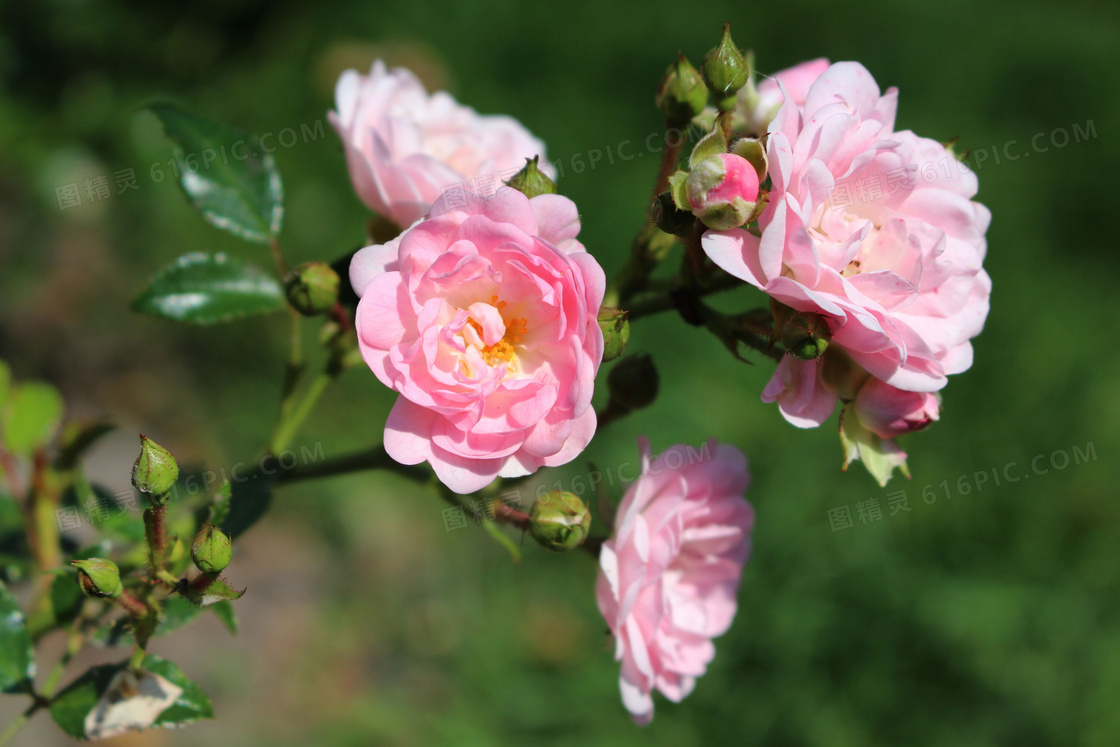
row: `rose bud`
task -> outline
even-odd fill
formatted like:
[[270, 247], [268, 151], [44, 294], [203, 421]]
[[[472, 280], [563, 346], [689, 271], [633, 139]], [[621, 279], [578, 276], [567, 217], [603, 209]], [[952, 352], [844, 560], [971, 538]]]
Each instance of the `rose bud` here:
[[827, 348], [831, 339], [831, 332], [824, 317], [810, 312], [795, 314], [786, 321], [781, 330], [781, 337], [782, 345], [795, 357], [801, 360], [813, 360], [819, 358]]
[[109, 597], [114, 599], [121, 596], [123, 590], [117, 565], [109, 560], [101, 558], [91, 558], [84, 560], [75, 560], [70, 563], [78, 569], [78, 583], [83, 592], [88, 596], [99, 598]]
[[197, 535], [192, 545], [191, 556], [194, 563], [201, 572], [209, 576], [215, 576], [221, 573], [227, 567], [231, 560], [232, 551], [230, 538], [220, 530], [211, 525], [207, 525]]
[[701, 160], [690, 172], [685, 187], [689, 205], [698, 219], [711, 229], [722, 231], [742, 226], [754, 215], [759, 195], [759, 179], [755, 167], [745, 159], [734, 154], [722, 153]]
[[552, 490], [540, 497], [531, 508], [529, 530], [536, 541], [548, 550], [562, 552], [574, 549], [584, 542], [589, 532], [591, 516], [587, 507], [578, 497], [571, 493]]
[[604, 348], [603, 363], [619, 357], [624, 353], [629, 337], [630, 332], [627, 311], [609, 307], [601, 307], [598, 317], [598, 322], [604, 336]]
[[338, 300], [340, 280], [338, 273], [327, 264], [320, 262], [309, 262], [294, 268], [285, 278], [285, 292], [290, 305], [304, 316], [314, 316], [325, 313], [331, 309]]
[[546, 174], [539, 169], [539, 155], [526, 160], [526, 164], [516, 175], [506, 182], [506, 185], [519, 191], [531, 198], [544, 194], [558, 194], [558, 188], [554, 181]]
[[708, 99], [708, 90], [703, 78], [682, 53], [677, 61], [670, 66], [660, 84], [656, 98], [656, 104], [666, 115], [669, 120], [686, 123], [703, 111]]
[[141, 452], [134, 465], [132, 476], [132, 484], [138, 490], [158, 498], [169, 492], [178, 479], [179, 469], [176, 461], [170, 452], [141, 433]]
[[863, 426], [883, 438], [893, 438], [903, 434], [923, 429], [939, 418], [939, 405], [935, 393], [904, 391], [875, 378], [870, 378], [861, 388], [854, 402], [855, 412]]
[[608, 374], [608, 388], [610, 393], [608, 409], [615, 409], [622, 413], [626, 413], [646, 407], [655, 400], [659, 390], [659, 374], [648, 353], [638, 353], [621, 360]]
[[729, 24], [725, 23], [721, 39], [718, 45], [708, 52], [702, 64], [703, 77], [715, 100], [718, 108], [722, 111], [728, 111], [734, 108], [737, 100], [736, 94], [747, 82], [750, 73], [745, 59], [731, 38]]

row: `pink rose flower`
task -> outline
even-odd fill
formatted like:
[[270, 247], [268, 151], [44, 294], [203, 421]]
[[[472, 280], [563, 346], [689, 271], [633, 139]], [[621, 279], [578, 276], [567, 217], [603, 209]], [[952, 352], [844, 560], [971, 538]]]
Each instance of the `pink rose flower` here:
[[748, 124], [748, 129], [756, 133], [763, 133], [785, 100], [786, 93], [797, 106], [804, 105], [811, 85], [829, 66], [829, 61], [824, 57], [799, 64], [764, 78], [755, 88], [749, 84], [739, 91], [739, 109], [745, 114]]
[[603, 336], [596, 317], [605, 291], [604, 271], [576, 238], [580, 225], [575, 204], [560, 195], [541, 195], [530, 200], [514, 189], [504, 188], [485, 201], [459, 190], [449, 191], [432, 206], [431, 214], [388, 243], [366, 247], [353, 256], [349, 279], [360, 298], [355, 320], [361, 354], [379, 380], [401, 394], [387, 419], [383, 444], [391, 457], [404, 464], [429, 462], [442, 482], [460, 494], [476, 491], [498, 477], [526, 476], [541, 467], [567, 463], [583, 450], [596, 430], [596, 416], [590, 404], [596, 375], [603, 353]]
[[351, 69], [343, 73], [336, 86], [336, 108], [327, 115], [344, 143], [350, 176], [357, 195], [369, 207], [404, 227], [425, 216], [442, 191], [478, 179], [496, 188], [523, 167], [526, 158], [541, 155], [541, 169], [552, 175], [543, 144], [514, 119], [506, 116], [481, 116], [443, 91], [429, 95], [415, 75], [403, 67], [390, 70], [378, 59], [367, 77]]
[[[990, 211], [970, 199], [977, 191], [977, 180], [940, 143], [893, 129], [897, 91], [881, 92], [868, 71], [856, 62], [832, 64], [812, 85], [802, 106], [788, 98], [769, 127], [767, 149], [772, 185], [768, 206], [759, 219], [761, 238], [741, 229], [706, 232], [701, 243], [715, 264], [798, 311], [819, 313], [827, 319], [833, 341], [863, 369], [894, 388], [912, 392], [933, 392], [945, 386], [947, 376], [967, 370], [973, 361], [970, 339], [981, 331], [989, 309], [990, 280], [983, 268]], [[786, 418], [803, 427], [818, 425], [831, 413], [837, 395], [818, 388], [820, 361], [785, 360], [763, 397], [781, 400]]]
[[614, 535], [601, 549], [597, 595], [598, 605], [616, 639], [616, 660], [621, 661], [620, 687], [623, 702], [637, 724], [647, 724], [653, 717], [652, 689], [656, 689], [676, 703], [690, 693], [716, 652], [711, 639], [728, 631], [737, 610], [737, 592], [749, 550], [754, 511], [743, 497], [749, 482], [746, 457], [734, 447], [710, 440], [700, 451], [683, 445], [671, 447], [651, 461], [648, 440], [639, 439], [643, 465], [642, 474], [628, 491], [619, 508]]
[[755, 210], [759, 192], [759, 182], [758, 173], [752, 164], [742, 157], [731, 153], [723, 153], [704, 158], [690, 171], [686, 184], [686, 196], [694, 214], [708, 227], [719, 230], [723, 230], [743, 225]]
[[877, 379], [871, 378], [860, 389], [854, 401], [855, 413], [864, 427], [883, 438], [888, 439], [923, 429], [939, 418], [939, 404], [935, 394], [923, 392], [909, 392], [892, 387]]

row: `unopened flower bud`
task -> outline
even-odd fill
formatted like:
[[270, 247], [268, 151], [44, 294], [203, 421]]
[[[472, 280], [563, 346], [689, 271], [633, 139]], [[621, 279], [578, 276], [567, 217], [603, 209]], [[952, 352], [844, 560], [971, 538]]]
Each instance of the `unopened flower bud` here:
[[539, 169], [539, 155], [526, 160], [526, 165], [516, 175], [506, 182], [507, 186], [514, 188], [531, 198], [544, 194], [557, 194], [558, 188], [554, 181]]
[[731, 111], [735, 106], [737, 93], [747, 82], [749, 75], [747, 62], [731, 38], [729, 24], [725, 23], [721, 39], [718, 45], [709, 51], [702, 64], [703, 77], [715, 100], [718, 108], [722, 111]]
[[122, 594], [123, 590], [117, 565], [109, 560], [101, 558], [90, 558], [90, 559], [70, 561], [72, 565], [78, 569], [78, 583], [83, 592], [88, 596], [100, 598], [117, 598]]
[[608, 406], [627, 412], [643, 408], [649, 405], [655, 400], [659, 390], [659, 376], [650, 356], [645, 353], [638, 353], [619, 361], [608, 374], [608, 387], [610, 394]]
[[191, 556], [194, 563], [201, 572], [210, 576], [215, 576], [221, 573], [230, 563], [232, 555], [232, 550], [230, 538], [220, 530], [211, 525], [207, 525], [197, 535], [192, 545]]
[[656, 98], [656, 104], [666, 115], [668, 119], [678, 122], [687, 122], [702, 112], [707, 102], [708, 90], [703, 78], [682, 53], [677, 61], [670, 66], [660, 84]]
[[285, 278], [285, 289], [287, 298], [291, 306], [304, 316], [313, 316], [325, 313], [331, 309], [338, 300], [340, 282], [339, 275], [328, 264], [320, 262], [309, 262], [292, 269]]
[[696, 219], [691, 212], [678, 208], [670, 190], [660, 194], [652, 205], [651, 214], [653, 221], [661, 231], [676, 236], [683, 236], [688, 234], [694, 225]]
[[598, 316], [598, 322], [604, 337], [604, 352], [602, 361], [606, 362], [621, 356], [625, 350], [629, 337], [630, 332], [627, 311], [609, 307], [601, 307]]
[[831, 332], [824, 317], [810, 312], [799, 312], [790, 317], [781, 330], [781, 340], [784, 347], [793, 355], [801, 360], [813, 360], [820, 357], [826, 350], [831, 339]]
[[869, 378], [859, 391], [854, 401], [855, 413], [864, 427], [883, 438], [892, 438], [922, 429], [939, 419], [939, 404], [935, 393], [904, 391], [875, 378]]
[[754, 166], [744, 158], [730, 153], [722, 153], [705, 158], [695, 165], [689, 174], [686, 184], [686, 193], [689, 204], [697, 218], [712, 230], [726, 230], [741, 226], [753, 216], [759, 195], [759, 183], [758, 174]]
[[134, 465], [132, 476], [132, 484], [138, 490], [154, 497], [162, 496], [171, 490], [179, 476], [179, 469], [176, 461], [170, 452], [141, 433], [141, 452]]
[[559, 552], [571, 550], [583, 543], [589, 532], [591, 520], [590, 512], [585, 504], [572, 493], [553, 490], [540, 497], [531, 508], [529, 530], [535, 540], [547, 549]]

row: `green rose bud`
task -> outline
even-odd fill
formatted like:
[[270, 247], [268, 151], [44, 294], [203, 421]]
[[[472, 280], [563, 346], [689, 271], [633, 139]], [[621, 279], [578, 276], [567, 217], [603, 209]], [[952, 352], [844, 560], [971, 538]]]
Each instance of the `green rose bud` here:
[[645, 353], [637, 353], [622, 360], [613, 367], [608, 376], [608, 389], [610, 394], [608, 407], [625, 413], [646, 407], [654, 401], [659, 391], [659, 376], [651, 357]]
[[171, 490], [179, 476], [179, 469], [176, 461], [170, 452], [141, 433], [141, 452], [134, 465], [132, 476], [132, 484], [138, 490], [154, 497], [163, 496]]
[[539, 155], [526, 160], [526, 164], [521, 171], [504, 184], [518, 190], [530, 198], [543, 194], [554, 194], [558, 192], [557, 185], [543, 172], [538, 169]]
[[630, 332], [627, 311], [609, 307], [601, 307], [598, 317], [598, 322], [604, 336], [604, 353], [602, 361], [606, 362], [617, 358], [623, 354], [628, 341]]
[[660, 84], [656, 97], [656, 104], [660, 110], [664, 112], [669, 120], [682, 123], [688, 122], [703, 111], [708, 99], [708, 90], [703, 78], [682, 53], [677, 61], [670, 65]]
[[784, 347], [793, 355], [801, 360], [813, 360], [820, 357], [826, 350], [831, 339], [831, 332], [824, 317], [810, 312], [801, 312], [795, 314], [787, 320], [781, 331], [781, 340]]
[[116, 564], [109, 560], [101, 558], [89, 558], [91, 559], [70, 561], [72, 565], [78, 569], [78, 583], [83, 592], [88, 596], [99, 598], [111, 598], [115, 599], [121, 596], [123, 589], [120, 578], [120, 573]]
[[749, 75], [748, 66], [743, 56], [731, 38], [729, 24], [725, 23], [720, 43], [706, 54], [702, 66], [704, 80], [711, 91], [717, 106], [722, 111], [731, 111], [735, 106], [737, 93], [747, 82]]
[[191, 552], [192, 559], [198, 569], [209, 576], [218, 576], [231, 562], [232, 550], [230, 538], [220, 530], [211, 525], [206, 525], [197, 535], [192, 545]]
[[559, 552], [571, 550], [583, 543], [589, 532], [591, 517], [589, 510], [578, 497], [571, 493], [553, 490], [540, 497], [534, 504], [530, 512], [529, 530], [535, 540], [547, 549]]
[[286, 295], [290, 305], [304, 316], [313, 316], [325, 313], [331, 309], [338, 300], [340, 280], [339, 275], [328, 264], [320, 262], [310, 262], [301, 265], [290, 271], [284, 280]]

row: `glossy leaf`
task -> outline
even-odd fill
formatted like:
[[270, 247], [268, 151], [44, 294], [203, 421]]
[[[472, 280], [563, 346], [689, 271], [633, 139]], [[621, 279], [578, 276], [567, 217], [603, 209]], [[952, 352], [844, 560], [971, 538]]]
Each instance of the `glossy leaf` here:
[[[117, 673], [127, 666], [127, 662], [93, 667], [70, 685], [57, 696], [50, 706], [50, 713], [55, 722], [65, 733], [77, 739], [86, 739], [86, 719], [98, 703]], [[164, 678], [183, 690], [173, 703], [164, 709], [154, 721], [151, 726], [173, 727], [185, 725], [204, 718], [213, 718], [213, 708], [209, 699], [198, 686], [184, 675], [177, 665], [150, 654], [141, 662], [141, 669]]]
[[165, 133], [175, 144], [174, 152], [180, 185], [191, 203], [214, 225], [249, 241], [265, 243], [280, 233], [283, 215], [283, 192], [281, 179], [272, 155], [252, 149], [253, 141], [241, 132], [189, 113], [172, 105], [159, 104], [148, 107], [161, 121]]
[[279, 311], [286, 306], [281, 284], [259, 268], [223, 254], [211, 255], [197, 251], [181, 257], [154, 277], [143, 291], [132, 301], [131, 308], [135, 311], [175, 321], [202, 325], [231, 321], [248, 316]]

